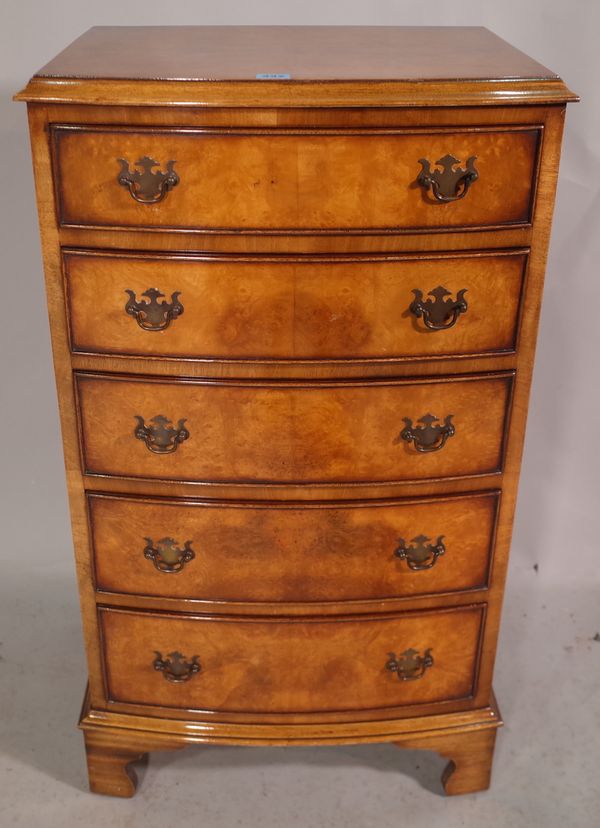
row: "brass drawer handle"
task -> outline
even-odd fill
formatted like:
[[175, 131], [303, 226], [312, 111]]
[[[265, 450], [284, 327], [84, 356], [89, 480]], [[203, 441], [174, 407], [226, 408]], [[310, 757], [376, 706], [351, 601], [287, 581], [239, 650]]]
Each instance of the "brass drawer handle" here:
[[153, 172], [153, 167], [159, 167], [160, 163], [149, 157], [145, 156], [135, 162], [134, 167], [140, 167], [142, 170], [131, 170], [129, 162], [125, 159], [116, 159], [122, 168], [116, 179], [120, 185], [126, 187], [134, 200], [143, 204], [153, 204], [162, 201], [170, 190], [176, 186], [180, 180], [173, 168], [176, 162], [172, 160], [168, 161], [164, 172], [160, 170]]
[[180, 419], [176, 428], [171, 426], [171, 421], [163, 415], [157, 415], [150, 420], [150, 425], [146, 425], [144, 418], [139, 415], [134, 415], [138, 423], [134, 430], [135, 437], [145, 442], [146, 447], [154, 453], [165, 454], [174, 452], [180, 444], [189, 438], [189, 432], [185, 427], [186, 419]]
[[411, 418], [402, 418], [406, 426], [395, 441], [397, 443], [401, 440], [414, 443], [414, 448], [420, 452], [431, 452], [441, 450], [449, 438], [455, 435], [455, 427], [452, 421], [453, 414], [447, 415], [442, 424], [435, 415], [426, 414], [417, 421], [423, 425], [414, 426]]
[[433, 666], [434, 662], [431, 652], [431, 648], [426, 649], [422, 657], [417, 650], [411, 648], [404, 651], [398, 658], [395, 653], [389, 653], [389, 659], [385, 666], [386, 670], [396, 673], [401, 681], [417, 680], [423, 677], [427, 669]]
[[147, 297], [147, 300], [137, 300], [136, 293], [128, 288], [124, 292], [130, 296], [125, 306], [125, 312], [136, 319], [137, 323], [143, 330], [152, 332], [166, 330], [171, 322], [183, 314], [184, 308], [178, 298], [181, 294], [180, 290], [171, 294], [171, 303], [164, 300], [161, 302], [157, 301], [165, 296], [161, 291], [155, 288], [150, 288], [142, 293], [142, 297]]
[[201, 671], [201, 667], [196, 654], [190, 661], [186, 661], [184, 656], [180, 652], [176, 651], [168, 654], [164, 659], [159, 651], [155, 651], [156, 658], [153, 663], [154, 669], [163, 673], [165, 680], [174, 683], [182, 683], [190, 680], [193, 676]]
[[430, 543], [430, 538], [423, 535], [419, 535], [412, 539], [410, 546], [407, 546], [403, 538], [399, 538], [398, 543], [398, 547], [394, 550], [394, 555], [401, 560], [405, 560], [409, 568], [414, 571], [420, 571], [430, 569], [436, 564], [438, 557], [445, 554], [446, 550], [443, 541], [444, 536], [439, 536], [434, 544]]
[[479, 179], [479, 174], [474, 165], [477, 156], [472, 156], [467, 159], [466, 167], [454, 169], [455, 165], [460, 164], [459, 160], [448, 154], [434, 163], [443, 169], [431, 170], [431, 162], [425, 158], [419, 159], [422, 169], [417, 178], [417, 182], [426, 192], [431, 190], [433, 197], [437, 202], [446, 203], [456, 201], [465, 197], [472, 183]]
[[195, 553], [191, 547], [192, 541], [186, 541], [182, 549], [177, 546], [177, 542], [174, 539], [167, 537], [161, 539], [156, 542], [156, 546], [151, 538], [146, 537], [145, 540], [147, 544], [142, 553], [146, 559], [151, 560], [158, 571], [165, 573], [178, 573], [184, 568], [185, 564], [191, 562], [195, 557]]
[[451, 293], [444, 286], [439, 286], [428, 293], [429, 298], [424, 300], [422, 291], [418, 289], [413, 289], [414, 299], [408, 309], [417, 319], [422, 318], [426, 328], [433, 331], [446, 330], [453, 327], [461, 314], [466, 313], [468, 306], [464, 296], [468, 289], [463, 289], [458, 292], [455, 300], [451, 299]]

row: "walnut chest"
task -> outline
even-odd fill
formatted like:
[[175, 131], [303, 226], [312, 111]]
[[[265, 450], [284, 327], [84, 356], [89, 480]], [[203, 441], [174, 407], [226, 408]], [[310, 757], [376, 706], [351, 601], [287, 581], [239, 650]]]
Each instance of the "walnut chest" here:
[[144, 753], [195, 744], [282, 745], [387, 741], [440, 752], [451, 760], [442, 782], [450, 795], [487, 788], [499, 715], [491, 687], [565, 109], [576, 98], [556, 75], [481, 28], [273, 27], [93, 28], [33, 77], [18, 99], [27, 101], [89, 677], [82, 717], [92, 791], [129, 797], [137, 784], [130, 764]]

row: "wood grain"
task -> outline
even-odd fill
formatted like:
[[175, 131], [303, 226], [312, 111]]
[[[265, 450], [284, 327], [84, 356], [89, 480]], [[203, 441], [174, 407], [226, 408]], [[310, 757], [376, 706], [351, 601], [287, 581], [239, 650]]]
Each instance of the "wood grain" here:
[[[211, 716], [173, 709], [161, 708], [155, 715], [155, 709], [148, 706], [122, 705], [105, 710], [91, 707], [89, 687], [85, 695], [79, 724], [85, 730], [120, 731], [133, 737], [151, 732], [158, 739], [163, 737], [184, 744], [200, 744], [204, 743], [248, 745], [295, 745], [342, 744], [392, 741], [412, 735], [455, 733], [476, 727], [500, 727], [502, 723], [493, 691], [485, 703], [474, 704], [438, 705], [425, 716], [416, 708], [412, 708], [415, 715], [370, 718], [361, 716], [360, 722], [337, 715], [340, 721], [328, 721], [328, 717], [317, 716], [296, 725], [291, 714], [284, 714], [285, 723], [227, 721], [215, 722]], [[231, 720], [240, 717], [228, 716]]]
[[[114, 703], [121, 702], [229, 713], [278, 714], [373, 710], [439, 702], [471, 696], [474, 690], [484, 609], [480, 604], [469, 607], [428, 613], [319, 620], [214, 618], [155, 615], [104, 608], [99, 610], [103, 637], [108, 698]], [[392, 652], [399, 655], [411, 647], [423, 654], [431, 647], [434, 663], [420, 679], [404, 681], [385, 667]], [[157, 650], [164, 656], [177, 650], [189, 659], [197, 654], [201, 670], [188, 681], [174, 685], [153, 667]]]
[[407, 738], [396, 743], [399, 747], [413, 749], [433, 750], [450, 759], [442, 776], [442, 784], [446, 795], [467, 794], [487, 790], [490, 784], [494, 750], [497, 732], [497, 728], [478, 728], [457, 733], [449, 733]]
[[[392, 741], [400, 747], [437, 751], [452, 760], [442, 776], [447, 793], [460, 793], [458, 786], [470, 785], [468, 792], [485, 788], [489, 782], [493, 742], [486, 734], [495, 734], [502, 723], [493, 693], [489, 707], [460, 712], [433, 713], [426, 717], [406, 717], [355, 724], [353, 737], [346, 736], [345, 726], [304, 724], [300, 726], [255, 724], [248, 727], [222, 725], [217, 729], [214, 722], [196, 723], [192, 726], [181, 720], [155, 718], [141, 713], [134, 715], [112, 712], [107, 714], [91, 709], [87, 693], [79, 723], [85, 737], [91, 788], [95, 792], [127, 797], [135, 792], [137, 778], [130, 764], [145, 755], [147, 751], [170, 750], [207, 743], [248, 745], [275, 744], [285, 746], [313, 744], [317, 745], [355, 742]], [[449, 780], [451, 773], [455, 776], [450, 786]]]
[[131, 765], [143, 759], [149, 750], [174, 750], [182, 748], [184, 744], [180, 741], [157, 736], [150, 733], [133, 737], [128, 731], [112, 732], [95, 728], [84, 730], [85, 746], [90, 790], [95, 793], [126, 798], [133, 796], [136, 790], [138, 782], [137, 775]]
[[[96, 586], [104, 592], [184, 598], [189, 600], [283, 604], [300, 602], [349, 601], [414, 596], [478, 589], [487, 586], [498, 502], [497, 492], [477, 495], [379, 504], [375, 501], [349, 504], [307, 504], [303, 506], [194, 501], [135, 499], [89, 494], [88, 499], [93, 537]], [[190, 539], [196, 557], [176, 573], [164, 573], [142, 555], [149, 535], [155, 541], [170, 536], [182, 546]], [[430, 536], [432, 544], [443, 534], [446, 551], [429, 570], [411, 570], [406, 562], [393, 556], [402, 536], [409, 547], [413, 537], [423, 534]]]
[[[54, 354], [90, 683], [81, 724], [87, 736], [92, 789], [126, 796], [135, 788], [126, 766], [145, 751], [205, 742], [229, 744], [313, 744], [392, 740], [406, 747], [437, 749], [452, 761], [445, 789], [458, 794], [487, 786], [495, 731], [500, 722], [491, 687], [518, 480], [566, 101], [576, 99], [560, 80], [547, 74], [500, 79], [488, 70], [498, 56], [485, 49], [456, 53], [432, 80], [415, 79], [418, 62], [390, 78], [359, 79], [359, 55], [323, 52], [316, 76], [347, 65], [354, 78], [298, 82], [135, 80], [37, 77], [18, 98], [30, 101], [29, 114]], [[195, 296], [196, 284], [211, 295], [213, 317], [237, 285], [249, 291], [252, 307], [222, 342], [194, 307], [175, 324], [194, 321], [193, 348], [143, 348], [115, 329], [103, 334], [94, 318], [99, 306], [108, 320], [116, 263], [142, 279], [141, 262], [158, 263], [169, 280], [186, 272], [186, 293]], [[119, 515], [131, 521], [131, 542], [139, 520], [157, 532], [176, 509], [178, 534], [190, 527], [202, 533], [211, 569], [193, 588], [244, 599], [201, 603], [195, 598], [151, 595], [153, 577], [94, 565], [124, 558], [113, 527]], [[495, 300], [492, 329], [458, 324], [450, 346], [411, 349], [409, 335], [394, 340], [394, 312], [408, 272], [431, 266], [458, 280], [457, 264], [472, 270], [473, 322], [480, 319], [477, 292]], [[456, 579], [443, 582], [452, 550], [429, 573], [445, 591], [380, 597], [385, 581], [376, 564], [397, 520], [447, 516], [454, 550], [457, 527], [470, 528], [473, 553], [460, 546]], [[164, 164], [173, 141], [183, 150], [175, 159], [181, 182], [156, 211], [134, 203], [105, 164], [124, 153], [157, 153]], [[428, 204], [414, 185], [419, 158], [438, 149], [465, 160], [475, 143], [481, 175], [464, 200], [445, 206]], [[393, 633], [395, 648], [408, 630], [422, 648], [429, 629], [441, 655], [420, 681], [401, 682], [391, 673], [370, 675], [374, 645]], [[421, 417], [432, 403], [452, 405], [458, 434], [417, 468], [407, 446], [395, 443], [404, 416]], [[172, 457], [152, 457], [133, 436], [131, 414], [185, 416], [190, 402], [192, 435]], [[179, 695], [148, 663], [144, 650], [155, 642], [164, 649], [198, 643], [209, 664]], [[483, 562], [491, 482], [501, 490], [493, 554], [483, 583], [468, 596], [459, 590]], [[58, 126], [62, 148], [72, 140], [60, 188], [49, 135]], [[290, 574], [315, 549], [324, 581]], [[502, 269], [528, 256], [515, 330], [516, 276]], [[284, 323], [278, 333], [258, 278], [276, 294]], [[317, 275], [293, 317], [289, 304], [310, 267]], [[339, 330], [327, 320], [349, 288], [356, 304], [344, 306]], [[357, 558], [369, 532], [369, 571], [360, 584]], [[346, 552], [347, 579], [329, 563], [328, 550]], [[148, 53], [158, 75], [173, 43]], [[456, 78], [459, 65], [479, 65], [483, 78]], [[83, 50], [110, 70], [120, 64], [100, 51]], [[493, 280], [474, 271], [483, 260], [499, 267]], [[132, 592], [96, 591], [95, 575], [105, 584]], [[231, 536], [246, 530], [248, 547], [236, 547]], [[69, 282], [74, 259], [88, 267]], [[226, 562], [236, 553], [239, 572], [226, 572]], [[407, 53], [397, 49], [388, 52], [399, 67]], [[219, 714], [188, 707], [208, 701]], [[266, 578], [239, 577], [263, 566]], [[475, 638], [473, 619], [486, 617]], [[103, 640], [97, 604], [109, 637]], [[88, 501], [100, 511], [89, 521]], [[233, 299], [229, 320], [241, 314]], [[71, 353], [73, 341], [89, 350]]]
[[[202, 106], [234, 104], [239, 107], [274, 106], [422, 106], [558, 102], [578, 99], [555, 74], [482, 27], [360, 27], [336, 26], [148, 27], [140, 26], [127, 29], [127, 46], [123, 47], [123, 30], [119, 27], [93, 27], [35, 75], [18, 100], [125, 104], [135, 106], [168, 103], [174, 106], [191, 103]], [[255, 78], [272, 72], [290, 75], [284, 80]]]
[[[322, 81], [364, 79], [437, 80], [447, 76], [448, 66], [452, 65], [452, 77], [463, 81], [513, 78], [556, 79], [556, 74], [483, 27], [315, 26], [142, 26], [129, 27], [94, 26], [77, 39], [37, 73], [37, 77], [187, 80], [207, 81], [232, 80], [255, 80], [257, 73], [288, 71], [294, 79]], [[125, 36], [128, 48], [122, 48]]]
[[[187, 381], [76, 374], [81, 425], [83, 465], [87, 474], [171, 480], [260, 483], [342, 483], [415, 480], [497, 473], [502, 470], [505, 433], [513, 375], [505, 374], [408, 381], [286, 384]], [[440, 450], [423, 453], [400, 437], [407, 417], [416, 422], [429, 413], [443, 421], [451, 414], [456, 432]], [[148, 425], [155, 416], [166, 416], [174, 425], [184, 418], [190, 437], [169, 454], [154, 454], [134, 433], [140, 416]]]
[[[323, 233], [346, 229], [356, 232], [393, 231], [397, 228], [451, 228], [529, 224], [539, 137], [539, 129], [510, 129], [401, 133], [353, 131], [210, 131], [82, 127], [52, 126], [52, 137], [55, 157], [59, 223], [63, 226], [154, 227], [166, 230]], [[476, 156], [479, 177], [463, 200], [439, 204], [415, 182], [421, 169], [418, 159], [427, 158], [433, 165], [449, 153], [464, 164], [469, 156]], [[139, 204], [118, 181], [121, 157], [132, 166], [142, 156], [150, 156], [163, 167], [173, 159], [181, 182], [158, 204]]]
[[[211, 360], [293, 360], [393, 360], [490, 354], [515, 351], [519, 311], [527, 254], [522, 251], [491, 254], [447, 254], [398, 257], [276, 258], [239, 258], [119, 254], [72, 250], [64, 253], [66, 287], [70, 310], [72, 347], [75, 352]], [[431, 331], [409, 311], [417, 288], [426, 297], [441, 284], [455, 299], [464, 289], [469, 310], [448, 330]], [[148, 301], [142, 294], [150, 288], [160, 289], [168, 303], [176, 291], [185, 311], [163, 331], [145, 331], [124, 309], [129, 289], [134, 291], [138, 301]]]

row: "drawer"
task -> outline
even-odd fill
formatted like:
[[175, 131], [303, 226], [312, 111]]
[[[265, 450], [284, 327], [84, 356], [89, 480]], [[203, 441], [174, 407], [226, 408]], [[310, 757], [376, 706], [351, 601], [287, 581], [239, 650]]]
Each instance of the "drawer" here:
[[210, 618], [100, 609], [107, 691], [110, 701], [229, 713], [303, 713], [379, 709], [463, 699], [473, 695], [476, 678], [479, 646], [485, 608], [481, 604], [457, 609], [391, 616], [339, 617], [323, 620]]
[[76, 372], [84, 471], [89, 474], [198, 482], [238, 482], [244, 484], [282, 484], [407, 481], [495, 473], [501, 468], [513, 372], [427, 379], [342, 382], [256, 382], [141, 378]]
[[[340, 230], [358, 232], [471, 228], [527, 224], [531, 218], [540, 129], [535, 127], [473, 128], [405, 131], [390, 129], [373, 130], [289, 129], [230, 130], [103, 127], [58, 125], [52, 128], [59, 223], [64, 226], [120, 227], [209, 232], [325, 233]], [[473, 157], [477, 177], [464, 192], [469, 159]], [[427, 189], [416, 180], [428, 168], [433, 184]], [[464, 196], [452, 201], [439, 201], [435, 198], [454, 198], [454, 193]]]
[[94, 494], [87, 495], [93, 542], [96, 587], [101, 591], [209, 601], [297, 603], [383, 599], [463, 591], [486, 587], [493, 544], [499, 492], [410, 501], [287, 505], [140, 499]]
[[69, 302], [72, 350], [79, 352], [182, 358], [248, 360], [391, 359], [503, 353], [515, 350], [526, 255], [525, 251], [362, 258], [340, 257], [250, 258], [117, 254], [99, 254], [93, 251], [71, 251], [64, 253], [64, 268]]

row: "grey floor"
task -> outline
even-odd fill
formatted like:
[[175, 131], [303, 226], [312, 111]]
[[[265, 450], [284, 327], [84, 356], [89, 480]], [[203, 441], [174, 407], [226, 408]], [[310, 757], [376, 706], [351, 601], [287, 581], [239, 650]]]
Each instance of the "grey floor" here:
[[141, 785], [134, 800], [118, 800], [87, 793], [82, 738], [74, 727], [83, 691], [83, 657], [75, 589], [69, 561], [41, 563], [38, 557], [30, 567], [23, 561], [3, 573], [0, 594], [0, 712], [0, 826], [46, 827], [107, 826], [125, 828], [183, 825], [306, 828], [346, 828], [376, 826], [462, 826], [591, 828], [600, 824], [598, 761], [600, 754], [600, 698], [597, 667], [600, 655], [597, 590], [546, 589], [532, 566], [513, 566], [498, 660], [496, 688], [506, 723], [498, 738], [492, 789], [484, 794], [443, 798], [439, 778], [445, 761], [429, 752], [401, 751], [388, 745], [272, 749], [260, 748], [203, 747], [172, 754], [154, 754], [140, 773]]

